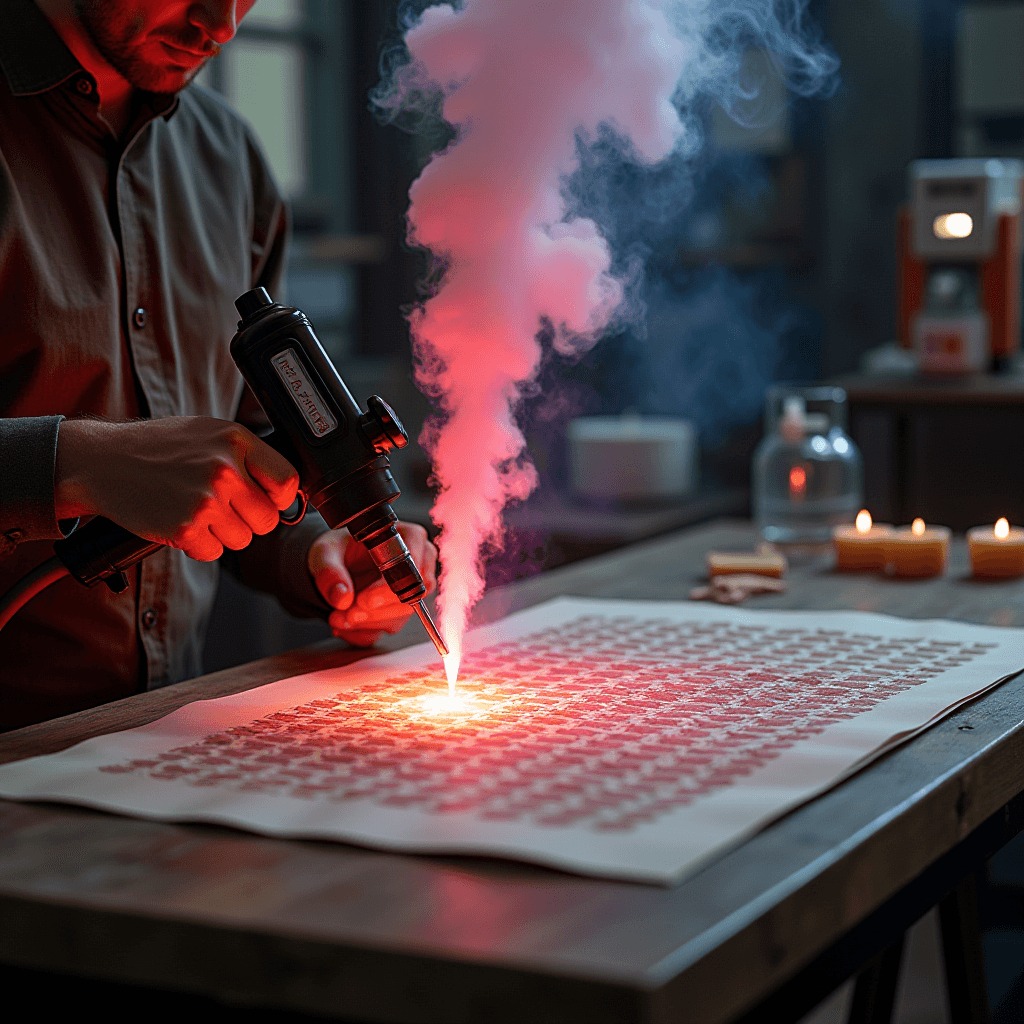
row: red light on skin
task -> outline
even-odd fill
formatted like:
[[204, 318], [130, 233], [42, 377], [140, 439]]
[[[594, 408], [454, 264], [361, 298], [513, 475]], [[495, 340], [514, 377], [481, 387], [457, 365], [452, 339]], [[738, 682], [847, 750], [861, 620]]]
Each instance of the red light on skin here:
[[805, 468], [801, 466], [793, 466], [789, 472], [789, 487], [791, 500], [801, 500], [805, 497], [807, 481], [807, 473]]

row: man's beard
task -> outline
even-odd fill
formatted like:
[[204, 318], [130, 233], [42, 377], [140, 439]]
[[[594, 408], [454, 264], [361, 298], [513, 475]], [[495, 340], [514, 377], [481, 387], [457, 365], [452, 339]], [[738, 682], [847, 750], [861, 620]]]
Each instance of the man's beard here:
[[[156, 65], [142, 55], [137, 30], [132, 18], [104, 0], [74, 0], [74, 7], [81, 26], [104, 59], [127, 81], [135, 88], [159, 94], [171, 94], [179, 91], [187, 85], [206, 64], [206, 59], [191, 69]], [[168, 37], [169, 42], [187, 49], [210, 45], [208, 40], [197, 39], [189, 42]], [[212, 44], [208, 56], [216, 56], [220, 51], [220, 46]]]

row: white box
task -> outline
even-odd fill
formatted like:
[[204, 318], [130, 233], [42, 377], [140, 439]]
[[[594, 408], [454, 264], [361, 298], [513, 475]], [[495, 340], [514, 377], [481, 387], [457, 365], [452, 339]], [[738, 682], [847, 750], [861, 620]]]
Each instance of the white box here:
[[666, 499], [682, 497], [692, 491], [696, 482], [696, 429], [690, 421], [666, 417], [621, 416], [617, 417], [587, 417], [571, 421], [568, 427], [571, 487], [580, 496], [598, 499]]

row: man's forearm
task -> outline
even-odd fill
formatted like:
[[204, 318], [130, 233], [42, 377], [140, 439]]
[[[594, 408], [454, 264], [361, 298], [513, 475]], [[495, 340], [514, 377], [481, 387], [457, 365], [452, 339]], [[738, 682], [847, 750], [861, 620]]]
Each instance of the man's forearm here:
[[53, 475], [54, 504], [58, 518], [76, 517], [95, 514], [99, 511], [88, 485], [88, 475], [85, 470], [89, 463], [89, 451], [97, 445], [99, 434], [113, 426], [106, 421], [87, 419], [65, 420], [61, 423], [57, 442]]

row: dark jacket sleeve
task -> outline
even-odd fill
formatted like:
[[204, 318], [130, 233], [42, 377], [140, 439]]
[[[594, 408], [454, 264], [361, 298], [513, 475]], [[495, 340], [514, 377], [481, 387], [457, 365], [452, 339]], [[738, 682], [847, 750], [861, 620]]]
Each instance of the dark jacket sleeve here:
[[[318, 593], [307, 565], [307, 555], [312, 542], [329, 528], [318, 514], [311, 510], [300, 524], [291, 527], [280, 525], [269, 534], [255, 537], [247, 548], [239, 552], [225, 551], [220, 562], [237, 580], [254, 589], [274, 594], [287, 612], [298, 617], [326, 617], [331, 609]], [[285, 271], [290, 226], [288, 211], [256, 142], [250, 138], [248, 156], [252, 170], [253, 194], [252, 286], [264, 286], [276, 301], [285, 301]], [[251, 391], [245, 387], [236, 419], [259, 436], [268, 432], [270, 424]]]
[[60, 538], [64, 533], [57, 521], [55, 511], [54, 477], [59, 426], [64, 417], [59, 415], [33, 417], [0, 418], [0, 500], [0, 559], [10, 553], [19, 542]]

